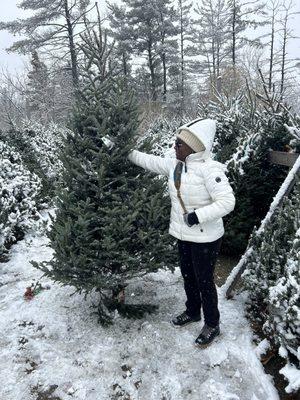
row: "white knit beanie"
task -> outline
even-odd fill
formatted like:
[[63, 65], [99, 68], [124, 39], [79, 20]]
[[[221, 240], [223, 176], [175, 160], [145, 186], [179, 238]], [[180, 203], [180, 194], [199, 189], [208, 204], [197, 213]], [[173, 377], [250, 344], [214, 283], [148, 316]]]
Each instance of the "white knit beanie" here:
[[205, 146], [203, 144], [193, 133], [186, 129], [182, 129], [182, 131], [181, 129], [178, 135], [177, 133], [177, 138], [181, 139], [181, 140], [185, 143], [193, 150], [197, 153], [205, 150]]

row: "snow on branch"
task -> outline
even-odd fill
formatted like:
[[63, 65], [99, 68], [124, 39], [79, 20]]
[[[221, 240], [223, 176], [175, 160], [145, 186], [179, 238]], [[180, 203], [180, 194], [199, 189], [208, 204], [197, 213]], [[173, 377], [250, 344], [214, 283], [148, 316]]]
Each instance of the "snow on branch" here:
[[[289, 193], [297, 174], [300, 169], [300, 157], [298, 157], [294, 165], [290, 171], [287, 176], [273, 200], [269, 209], [269, 210], [256, 233], [258, 236], [262, 234], [266, 226], [271, 219], [275, 211], [281, 204], [285, 195]], [[241, 258], [237, 265], [233, 269], [227, 279], [223, 287], [226, 293], [226, 297], [228, 298], [233, 290], [234, 286], [238, 279], [242, 274], [245, 269], [246, 263], [247, 260], [253, 251], [253, 247], [249, 247]]]

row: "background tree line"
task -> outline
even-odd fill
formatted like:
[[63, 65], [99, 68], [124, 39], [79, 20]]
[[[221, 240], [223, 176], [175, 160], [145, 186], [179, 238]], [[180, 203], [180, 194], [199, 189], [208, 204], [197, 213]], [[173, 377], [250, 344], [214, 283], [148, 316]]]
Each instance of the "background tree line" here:
[[89, 35], [99, 18], [109, 44], [113, 44], [108, 66], [114, 73], [124, 77], [137, 96], [142, 111], [172, 112], [182, 116], [186, 113], [195, 114], [198, 102], [217, 99], [219, 95], [234, 96], [239, 91], [244, 91], [247, 85], [256, 89], [262, 86], [259, 71], [263, 74], [269, 93], [280, 92], [282, 100], [292, 104], [297, 112], [299, 106], [298, 83], [296, 78], [297, 60], [289, 58], [287, 47], [294, 38], [290, 26], [291, 19], [296, 14], [295, 4], [271, 0], [267, 2], [239, 0], [214, 0], [194, 2], [188, 0], [168, 1], [156, 0], [121, 0], [116, 3], [110, 2], [104, 10], [90, 0], [45, 0], [35, 1], [23, 0], [18, 7], [33, 13], [30, 17], [9, 22], [0, 22], [0, 29], [25, 37], [13, 43], [9, 50], [29, 55], [30, 62], [22, 77], [13, 77], [2, 70], [0, 92], [0, 116], [2, 123], [11, 123], [21, 118], [36, 118], [43, 121], [65, 122], [80, 86], [87, 56], [83, 50], [85, 45], [85, 35]]

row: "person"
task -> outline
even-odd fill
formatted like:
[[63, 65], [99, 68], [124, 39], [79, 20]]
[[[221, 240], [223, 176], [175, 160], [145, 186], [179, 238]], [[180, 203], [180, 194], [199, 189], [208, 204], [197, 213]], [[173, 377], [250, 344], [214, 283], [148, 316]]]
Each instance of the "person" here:
[[169, 233], [177, 239], [181, 272], [183, 279], [186, 296], [186, 310], [171, 320], [175, 327], [182, 327], [193, 322], [200, 321], [202, 308], [204, 317], [204, 325], [195, 342], [196, 346], [205, 347], [211, 343], [220, 332], [220, 314], [218, 308], [218, 300], [216, 287], [214, 281], [214, 267], [220, 249], [224, 228], [222, 218], [233, 210], [235, 205], [235, 199], [233, 191], [225, 174], [226, 166], [212, 159], [210, 155], [216, 131], [216, 121], [209, 119], [196, 119], [178, 128], [176, 132], [176, 139], [175, 144], [176, 158], [155, 156], [134, 150], [129, 154], [129, 159], [138, 166], [155, 173], [168, 176], [168, 184], [171, 206]]

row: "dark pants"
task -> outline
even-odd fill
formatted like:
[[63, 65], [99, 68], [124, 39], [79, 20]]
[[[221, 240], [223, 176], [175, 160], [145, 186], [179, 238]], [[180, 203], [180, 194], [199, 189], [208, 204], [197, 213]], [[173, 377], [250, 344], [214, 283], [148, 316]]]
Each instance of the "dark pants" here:
[[187, 296], [186, 307], [187, 314], [192, 317], [198, 317], [201, 313], [201, 305], [203, 310], [204, 318], [205, 323], [211, 327], [215, 327], [219, 322], [220, 316], [218, 308], [218, 300], [216, 287], [214, 281], [214, 268], [221, 245], [222, 238], [215, 241], [204, 243], [197, 243], [178, 240], [178, 244], [180, 261], [181, 272], [184, 280], [184, 288]]

